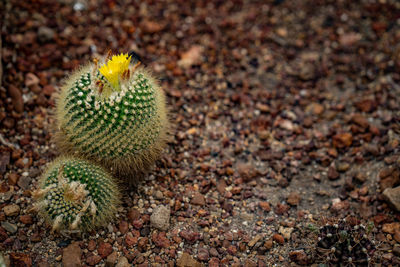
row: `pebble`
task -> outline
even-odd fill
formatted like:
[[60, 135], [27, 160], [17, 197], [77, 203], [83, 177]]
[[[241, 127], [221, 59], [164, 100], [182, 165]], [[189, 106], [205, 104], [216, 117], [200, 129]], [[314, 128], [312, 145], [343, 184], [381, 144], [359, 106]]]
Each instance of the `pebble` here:
[[162, 231], [166, 231], [169, 228], [170, 224], [170, 207], [168, 206], [158, 205], [154, 210], [151, 216], [150, 215], [150, 220], [151, 226]]
[[105, 258], [113, 252], [113, 248], [111, 244], [103, 242], [101, 242], [97, 250], [99, 255], [102, 257], [100, 258]]
[[271, 208], [269, 203], [264, 201], [260, 201], [259, 204], [260, 208], [265, 211], [267, 212], [271, 211]]
[[333, 146], [337, 148], [343, 148], [348, 147], [352, 144], [353, 138], [351, 133], [341, 133], [339, 134], [335, 134], [337, 135], [333, 136]]
[[14, 106], [14, 110], [18, 113], [22, 113], [24, 110], [24, 105], [21, 91], [16, 87], [12, 85], [11, 84], [8, 88], [8, 92], [12, 100], [13, 106]]
[[15, 224], [10, 223], [6, 221], [4, 222], [2, 222], [1, 225], [5, 230], [12, 234], [16, 233], [18, 229], [17, 225]]
[[288, 197], [287, 199], [287, 203], [292, 206], [297, 206], [299, 203], [301, 199], [300, 195], [296, 192], [291, 192]]
[[400, 186], [393, 188], [386, 188], [383, 192], [384, 199], [385, 198], [388, 202], [388, 203], [398, 211], [400, 211]]
[[9, 216], [14, 216], [18, 215], [20, 211], [20, 207], [17, 205], [15, 204], [11, 204], [6, 206], [3, 208], [3, 210], [6, 216], [11, 217]]
[[25, 190], [29, 188], [30, 186], [31, 181], [31, 177], [27, 176], [21, 176], [18, 182], [18, 186]]
[[204, 206], [205, 204], [205, 199], [204, 195], [201, 195], [203, 194], [196, 192], [198, 193], [195, 193], [191, 201], [191, 204], [195, 205]]
[[27, 214], [28, 215], [21, 215], [19, 218], [20, 222], [24, 224], [29, 225], [33, 223], [33, 219], [31, 215]]
[[400, 223], [398, 222], [392, 222], [394, 223], [389, 223], [383, 224], [382, 229], [383, 232], [391, 234], [395, 234], [396, 231], [400, 231]]
[[102, 260], [101, 256], [97, 255], [93, 255], [89, 256], [86, 260], [86, 263], [90, 266], [94, 266], [99, 263], [100, 263], [101, 259]]
[[308, 263], [308, 259], [307, 254], [303, 251], [305, 250], [296, 250], [289, 253], [289, 255], [290, 259], [296, 263], [300, 265], [307, 265]]
[[78, 243], [76, 242], [74, 243], [72, 243], [65, 248], [63, 250], [62, 258], [62, 262], [64, 267], [75, 267], [80, 266], [82, 265], [81, 261], [82, 251]]
[[16, 266], [27, 267], [31, 267], [32, 265], [32, 259], [29, 255], [22, 253], [11, 252], [9, 255], [10, 262], [10, 266]]
[[39, 41], [43, 42], [52, 41], [50, 40], [54, 39], [55, 34], [54, 30], [50, 28], [45, 26], [40, 26], [38, 30], [38, 37]]
[[195, 260], [189, 253], [185, 252], [184, 252], [180, 258], [178, 259], [177, 263], [176, 263], [178, 267], [202, 267], [205, 266], [201, 263]]
[[197, 254], [197, 258], [202, 261], [208, 261], [209, 257], [209, 253], [207, 249], [205, 248], [199, 248]]
[[119, 258], [118, 263], [114, 266], [117, 267], [130, 267], [131, 265], [129, 263], [127, 258], [123, 256]]
[[118, 258], [118, 255], [117, 251], [115, 251], [111, 253], [106, 259], [105, 263], [107, 267], [111, 267], [115, 266], [116, 263]]
[[273, 240], [282, 245], [283, 243], [284, 245], [285, 240], [284, 242], [284, 237], [282, 235], [278, 234], [274, 234], [272, 238], [273, 238]]
[[40, 81], [38, 77], [35, 74], [31, 73], [27, 73], [25, 77], [25, 86], [30, 87], [35, 86], [33, 85], [38, 85]]

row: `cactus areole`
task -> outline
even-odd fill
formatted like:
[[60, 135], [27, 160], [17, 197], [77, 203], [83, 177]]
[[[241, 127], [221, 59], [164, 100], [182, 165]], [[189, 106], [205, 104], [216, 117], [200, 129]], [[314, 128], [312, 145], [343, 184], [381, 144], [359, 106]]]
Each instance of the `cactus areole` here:
[[56, 141], [62, 149], [100, 162], [117, 174], [128, 174], [147, 169], [159, 155], [166, 142], [168, 124], [167, 111], [165, 105], [165, 97], [163, 92], [156, 81], [146, 69], [139, 67], [140, 63], [134, 65], [130, 63], [131, 57], [126, 53], [109, 57], [102, 63], [97, 60], [79, 70], [70, 77], [62, 88], [57, 103], [56, 118], [57, 124]]
[[115, 214], [120, 200], [120, 195], [116, 184], [110, 174], [101, 167], [88, 161], [71, 157], [64, 157], [56, 160], [50, 164], [40, 179], [40, 188], [32, 193], [37, 201], [35, 205], [40, 213], [52, 227], [53, 231], [73, 230], [86, 231], [109, 223]]

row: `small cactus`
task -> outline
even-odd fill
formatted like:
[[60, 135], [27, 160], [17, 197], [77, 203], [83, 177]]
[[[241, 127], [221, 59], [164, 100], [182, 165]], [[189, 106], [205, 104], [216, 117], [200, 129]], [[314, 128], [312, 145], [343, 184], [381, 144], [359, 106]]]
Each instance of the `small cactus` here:
[[319, 229], [317, 248], [317, 255], [320, 259], [320, 261], [333, 266], [371, 266], [374, 253], [376, 248], [372, 239], [371, 233], [373, 229], [373, 225], [368, 225], [367, 227], [357, 222], [352, 218], [348, 219], [349, 220], [343, 219], [336, 223], [328, 223]]
[[159, 156], [166, 143], [169, 125], [164, 93], [150, 73], [145, 68], [139, 67], [140, 61], [137, 65], [130, 64], [132, 58], [127, 54], [119, 54], [109, 59], [100, 66], [99, 60], [89, 64], [78, 71], [70, 77], [62, 88], [56, 104], [56, 121], [58, 130], [55, 134], [56, 142], [62, 150], [68, 153], [74, 153], [101, 163], [117, 175], [125, 176], [130, 175], [131, 181], [135, 182], [139, 179], [135, 174], [143, 172], [149, 168]]
[[35, 206], [40, 213], [52, 227], [52, 231], [62, 231], [75, 230], [83, 232], [89, 230], [102, 226], [110, 221], [116, 212], [117, 206], [120, 201], [120, 195], [116, 184], [111, 176], [102, 168], [88, 161], [70, 157], [64, 157], [56, 160], [50, 164], [40, 179], [39, 189], [33, 192], [33, 195], [36, 200]]

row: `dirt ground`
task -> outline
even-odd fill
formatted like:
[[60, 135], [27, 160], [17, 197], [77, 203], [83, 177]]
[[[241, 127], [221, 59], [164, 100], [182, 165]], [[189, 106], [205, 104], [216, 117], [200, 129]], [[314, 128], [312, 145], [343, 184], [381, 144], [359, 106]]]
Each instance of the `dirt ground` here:
[[[230, 0], [218, 1], [37, 0], [31, 1], [6, 0], [0, 2], [2, 46], [1, 53], [3, 73], [0, 96], [0, 250], [7, 265], [16, 266], [309, 266], [396, 266], [400, 264], [400, 199], [400, 159], [400, 2], [394, 0], [326, 1], [291, 1], [287, 0], [251, 1]], [[114, 221], [98, 231], [81, 234], [72, 233], [50, 234], [50, 228], [31, 210], [33, 202], [31, 195], [45, 166], [61, 153], [51, 142], [51, 133], [54, 93], [68, 74], [83, 63], [107, 53], [110, 48], [114, 52], [136, 51], [157, 77], [166, 93], [175, 129], [172, 140], [152, 171], [137, 188], [125, 188], [123, 202]], [[164, 231], [151, 226], [150, 217], [161, 204], [170, 209], [169, 227]]]

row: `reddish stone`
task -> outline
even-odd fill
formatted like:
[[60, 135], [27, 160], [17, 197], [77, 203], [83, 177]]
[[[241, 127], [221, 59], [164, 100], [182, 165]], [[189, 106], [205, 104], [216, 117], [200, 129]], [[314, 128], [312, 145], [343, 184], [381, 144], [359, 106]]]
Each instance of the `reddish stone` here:
[[124, 221], [121, 221], [119, 224], [119, 232], [120, 230], [121, 234], [125, 234], [127, 233], [129, 229], [129, 225], [128, 222]]
[[273, 236], [273, 240], [280, 244], [284, 244], [284, 237], [282, 235], [278, 234], [274, 234]]
[[9, 255], [10, 257], [10, 266], [15, 266], [28, 267], [32, 266], [32, 260], [30, 256], [26, 254], [20, 253], [11, 252]]
[[203, 194], [196, 192], [191, 201], [191, 204], [195, 205], [204, 206], [205, 204], [205, 199], [204, 195], [201, 195]]
[[281, 215], [287, 212], [290, 208], [289, 206], [284, 204], [278, 203], [275, 208], [274, 210], [277, 215]]
[[271, 211], [271, 208], [269, 203], [268, 202], [260, 201], [259, 204], [260, 208], [265, 211], [267, 212]]
[[348, 147], [352, 144], [353, 139], [352, 134], [348, 133], [342, 133], [338, 134], [337, 133], [334, 137], [333, 135], [333, 146], [337, 148], [341, 148]]
[[100, 258], [105, 258], [113, 252], [113, 249], [111, 244], [102, 242], [99, 246], [97, 250], [99, 255], [102, 257]]
[[89, 256], [86, 260], [86, 263], [90, 266], [94, 266], [99, 263], [100, 263], [100, 262], [102, 259], [102, 257], [98, 255], [91, 255], [93, 256]]
[[166, 234], [165, 232], [160, 232], [156, 233], [153, 233], [152, 238], [152, 240], [155, 245], [159, 247], [166, 248], [170, 246], [170, 241], [167, 239]]
[[21, 223], [25, 224], [29, 224], [28, 225], [33, 223], [33, 219], [31, 215], [21, 215], [19, 219]]
[[97, 245], [95, 240], [91, 239], [93, 240], [89, 240], [88, 245], [88, 250], [91, 251], [95, 250]]

